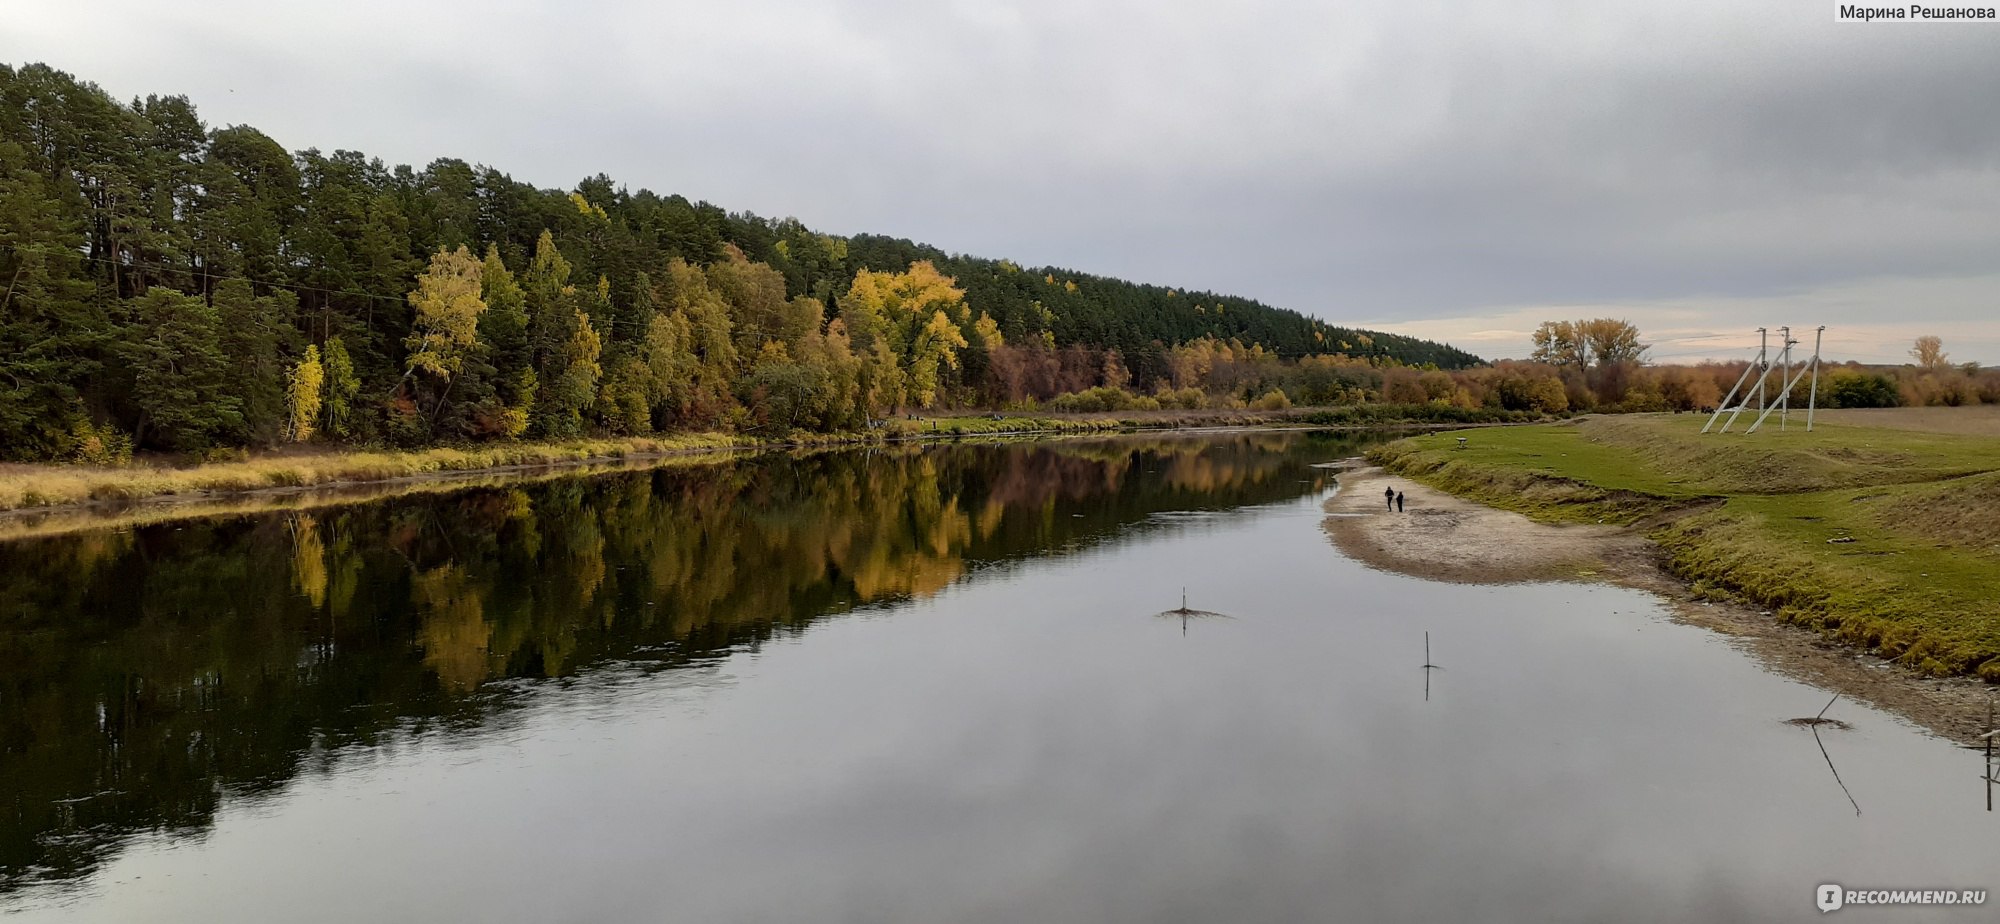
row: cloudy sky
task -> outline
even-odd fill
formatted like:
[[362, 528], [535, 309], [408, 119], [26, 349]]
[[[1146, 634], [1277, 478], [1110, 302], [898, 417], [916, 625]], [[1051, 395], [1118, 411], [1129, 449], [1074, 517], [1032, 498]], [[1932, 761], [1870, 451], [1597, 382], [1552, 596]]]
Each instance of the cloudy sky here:
[[417, 166], [444, 155], [490, 164], [538, 184], [566, 188], [590, 173], [844, 233], [872, 231], [914, 238], [948, 249], [1254, 297], [1335, 320], [1440, 338], [1489, 356], [1521, 355], [1539, 319], [1613, 314], [1638, 322], [1662, 357], [1732, 355], [1758, 325], [1828, 326], [1828, 356], [1897, 362], [1915, 334], [1939, 333], [1956, 359], [2000, 364], [2000, 24], [1839, 24], [1823, 0], [1426, 2], [1422, 0], [1197, 3], [1154, 0], [707, 0], [703, 2], [161, 2], [8, 0], [0, 61], [47, 61], [119, 95], [188, 93], [211, 124], [252, 123], [290, 147], [351, 148]]

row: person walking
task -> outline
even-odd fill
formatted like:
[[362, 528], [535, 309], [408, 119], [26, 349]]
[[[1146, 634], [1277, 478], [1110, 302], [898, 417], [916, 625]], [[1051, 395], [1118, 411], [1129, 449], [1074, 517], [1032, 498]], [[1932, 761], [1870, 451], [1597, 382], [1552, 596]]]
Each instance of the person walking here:
[[1394, 499], [1397, 512], [1404, 512], [1405, 495], [1401, 492], [1397, 492]]
[[1385, 503], [1390, 509], [1394, 508], [1397, 493], [1393, 486], [1385, 487]]

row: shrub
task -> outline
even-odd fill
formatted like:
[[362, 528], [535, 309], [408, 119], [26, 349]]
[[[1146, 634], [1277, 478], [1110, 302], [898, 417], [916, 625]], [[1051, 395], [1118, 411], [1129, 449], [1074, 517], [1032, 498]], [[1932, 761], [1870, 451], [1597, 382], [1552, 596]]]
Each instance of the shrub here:
[[1069, 412], [1093, 412], [1139, 410], [1159, 410], [1162, 403], [1154, 398], [1135, 395], [1122, 389], [1108, 386], [1099, 386], [1079, 392], [1060, 394], [1049, 403], [1055, 410]]
[[1207, 395], [1203, 390], [1197, 387], [1190, 386], [1175, 390], [1163, 387], [1157, 391], [1154, 397], [1161, 407], [1186, 410], [1195, 410], [1204, 408], [1207, 404]]
[[1889, 376], [1857, 371], [1842, 370], [1831, 373], [1824, 385], [1825, 406], [1837, 408], [1882, 408], [1899, 406], [1900, 398], [1896, 382]]
[[1262, 411], [1270, 411], [1287, 409], [1291, 407], [1291, 402], [1282, 389], [1274, 388], [1257, 398], [1250, 405], [1252, 409]]
[[133, 447], [131, 437], [110, 424], [96, 425], [86, 417], [81, 417], [73, 426], [70, 436], [74, 446], [73, 455], [75, 461], [88, 464], [114, 466], [122, 466], [130, 463]]

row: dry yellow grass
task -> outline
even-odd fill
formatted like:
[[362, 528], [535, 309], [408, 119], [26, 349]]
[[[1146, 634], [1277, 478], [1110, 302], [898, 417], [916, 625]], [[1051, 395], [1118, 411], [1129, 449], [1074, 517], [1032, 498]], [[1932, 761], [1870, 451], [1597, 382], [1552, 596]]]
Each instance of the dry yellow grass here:
[[[1097, 432], [1140, 425], [1116, 419], [1085, 420], [1015, 417], [965, 417], [890, 421], [890, 425], [869, 433], [795, 434], [783, 441], [716, 433], [569, 441], [560, 443], [521, 443], [399, 451], [351, 451], [332, 448], [314, 452], [283, 452], [239, 461], [213, 462], [183, 467], [153, 464], [112, 467], [77, 464], [0, 464], [0, 513], [14, 517], [61, 508], [169, 498], [219, 498], [246, 493], [347, 486], [549, 466], [574, 466], [727, 449], [787, 446], [824, 446], [886, 440], [915, 440], [985, 434]], [[0, 530], [0, 539], [21, 530]]]
[[473, 471], [572, 464], [755, 445], [754, 441], [728, 435], [696, 434], [667, 437], [591, 440], [557, 443], [524, 443], [468, 448], [437, 448], [415, 451], [370, 451], [278, 456], [177, 468], [158, 466], [103, 467], [82, 465], [8, 466], [0, 470], [0, 511], [104, 502], [130, 501], [162, 496], [201, 495], [385, 481]]
[[424, 477], [370, 482], [331, 483], [296, 490], [200, 494], [160, 495], [112, 509], [73, 505], [25, 508], [0, 513], [0, 542], [59, 535], [89, 529], [126, 528], [193, 518], [287, 512], [308, 512], [404, 497], [457, 491], [478, 487], [523, 485], [570, 477], [628, 471], [726, 464], [732, 456], [721, 452], [690, 452], [664, 456], [637, 456], [530, 469], [493, 469], [438, 473]]

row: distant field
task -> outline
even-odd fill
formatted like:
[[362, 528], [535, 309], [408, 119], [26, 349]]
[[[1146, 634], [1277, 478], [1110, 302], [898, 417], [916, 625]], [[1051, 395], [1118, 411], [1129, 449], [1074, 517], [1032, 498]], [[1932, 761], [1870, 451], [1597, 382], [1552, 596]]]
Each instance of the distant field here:
[[1424, 435], [1377, 449], [1377, 461], [1408, 477], [1548, 521], [1644, 523], [1667, 552], [1671, 568], [1702, 591], [1726, 592], [1771, 608], [1780, 616], [1933, 674], [1975, 674], [2000, 683], [2000, 407], [1827, 412], [1807, 434], [1801, 421], [1781, 432], [1772, 420], [1755, 435], [1699, 433], [1705, 419], [1695, 415], [1638, 415], [1588, 418], [1564, 424]]
[[1831, 410], [1818, 412], [1816, 419], [1844, 425], [2000, 437], [2000, 405], [1980, 405], [1965, 407], [1941, 407]]

